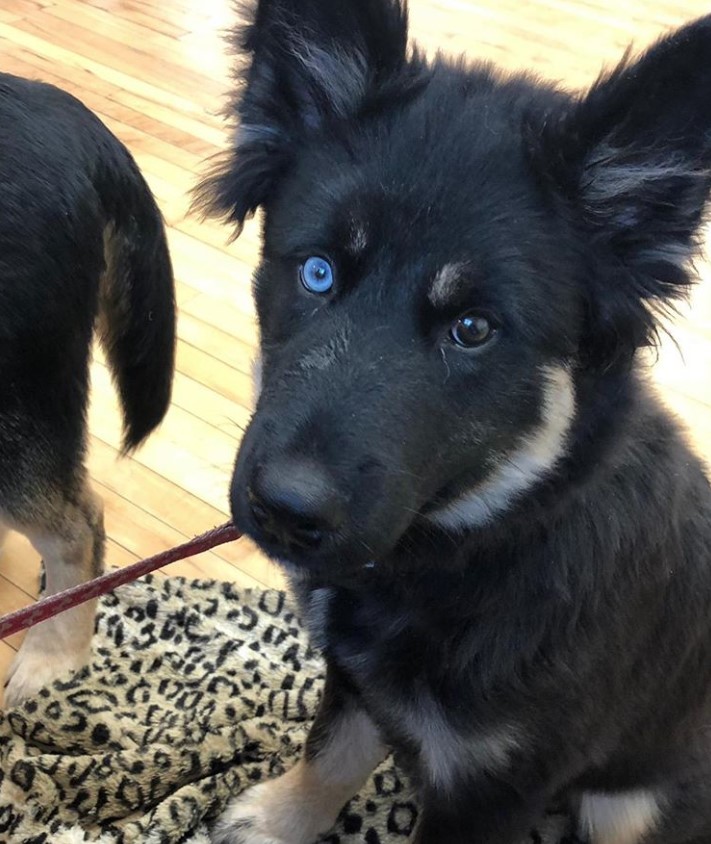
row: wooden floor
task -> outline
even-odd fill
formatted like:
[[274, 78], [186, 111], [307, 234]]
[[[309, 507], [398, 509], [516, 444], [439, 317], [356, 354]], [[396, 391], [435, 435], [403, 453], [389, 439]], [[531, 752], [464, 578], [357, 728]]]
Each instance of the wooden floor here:
[[[232, 22], [232, 0], [0, 0], [0, 52], [3, 70], [52, 82], [79, 96], [129, 146], [152, 187], [169, 224], [180, 311], [178, 354], [173, 406], [160, 430], [133, 459], [118, 461], [119, 413], [104, 362], [98, 356], [93, 368], [90, 468], [97, 489], [105, 500], [109, 565], [123, 565], [171, 545], [227, 519], [227, 490], [234, 454], [250, 413], [250, 361], [256, 336], [250, 299], [250, 276], [259, 242], [253, 225], [235, 245], [226, 246], [229, 230], [188, 217], [188, 192], [208, 157], [222, 148], [227, 138], [218, 114], [229, 73], [220, 32]], [[665, 29], [710, 11], [706, 0], [448, 0], [410, 0], [413, 31], [421, 45], [493, 60], [510, 69], [531, 67], [572, 87], [583, 86], [594, 78], [603, 64], [616, 60], [631, 40], [641, 47]], [[707, 458], [711, 456], [711, 274], [705, 264], [700, 268], [707, 281], [699, 290], [677, 336], [686, 360], [668, 343], [655, 372], [668, 399], [689, 421], [692, 435]], [[227, 579], [243, 584], [279, 584], [276, 571], [246, 541], [170, 567], [166, 573]], [[21, 537], [11, 536], [0, 559], [0, 614], [28, 603], [35, 592], [37, 557]], [[0, 670], [4, 669], [19, 641], [0, 643]]]

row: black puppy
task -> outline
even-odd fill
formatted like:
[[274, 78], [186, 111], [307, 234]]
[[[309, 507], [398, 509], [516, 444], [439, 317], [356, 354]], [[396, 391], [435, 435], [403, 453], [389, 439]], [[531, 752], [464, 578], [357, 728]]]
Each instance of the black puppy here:
[[325, 696], [301, 763], [284, 776], [240, 794], [216, 823], [212, 840], [226, 844], [310, 844], [333, 824], [339, 810], [391, 746], [418, 784], [422, 813], [414, 840], [420, 844], [515, 844], [554, 798], [571, 801], [582, 833], [598, 844], [711, 843], [711, 490], [701, 465], [641, 377], [637, 350], [654, 342], [658, 315], [686, 292], [711, 178], [711, 17], [690, 25], [600, 79], [585, 96], [572, 96], [523, 75], [505, 76], [488, 66], [425, 60], [407, 48], [406, 10], [400, 0], [261, 0], [236, 43], [248, 59], [233, 107], [240, 124], [229, 157], [202, 190], [208, 209], [240, 225], [258, 206], [264, 210], [264, 247], [254, 286], [261, 331], [262, 392], [239, 454], [231, 494], [235, 523], [284, 565], [329, 668]]
[[[127, 150], [92, 113], [76, 99], [52, 86], [0, 73], [0, 382], [0, 542], [7, 527], [25, 533], [44, 558], [49, 595], [97, 575], [103, 564], [104, 536], [101, 504], [89, 488], [84, 464], [91, 341], [96, 327], [115, 377], [125, 416], [124, 450], [134, 449], [162, 419], [170, 400], [174, 353], [175, 319], [173, 278], [162, 218], [149, 190]], [[10, 672], [5, 702], [15, 704], [67, 670], [84, 664], [94, 626], [94, 602], [89, 603], [30, 629]]]

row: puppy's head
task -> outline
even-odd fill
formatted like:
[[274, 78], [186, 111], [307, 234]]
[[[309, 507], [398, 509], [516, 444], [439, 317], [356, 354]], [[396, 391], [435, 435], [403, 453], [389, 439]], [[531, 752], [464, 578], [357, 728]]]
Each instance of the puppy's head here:
[[240, 123], [228, 158], [202, 190], [211, 210], [240, 225], [257, 207], [264, 209], [264, 253], [254, 281], [261, 336], [261, 395], [237, 460], [231, 492], [235, 523], [276, 557], [338, 579], [386, 557], [417, 522], [452, 531], [471, 529], [498, 517], [560, 467], [576, 424], [578, 382], [628, 368], [636, 349], [654, 339], [656, 308], [682, 294], [709, 185], [711, 110], [711, 18], [701, 21], [662, 41], [635, 63], [626, 62], [578, 99], [522, 77], [503, 78], [488, 67], [428, 63], [407, 48], [407, 16], [398, 0], [259, 0], [237, 42], [247, 59], [234, 108]]

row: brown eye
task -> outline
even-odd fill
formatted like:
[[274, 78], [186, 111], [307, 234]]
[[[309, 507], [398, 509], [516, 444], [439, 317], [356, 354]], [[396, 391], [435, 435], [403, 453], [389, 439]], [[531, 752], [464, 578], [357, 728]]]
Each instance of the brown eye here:
[[482, 314], [475, 312], [468, 312], [457, 318], [450, 328], [450, 334], [453, 341], [458, 345], [465, 348], [474, 348], [483, 345], [493, 337], [495, 330], [488, 319]]

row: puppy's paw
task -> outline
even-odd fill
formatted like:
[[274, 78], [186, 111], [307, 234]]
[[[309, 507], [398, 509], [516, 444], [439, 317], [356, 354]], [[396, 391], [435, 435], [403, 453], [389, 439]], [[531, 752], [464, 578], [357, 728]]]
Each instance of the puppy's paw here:
[[26, 699], [36, 696], [39, 691], [48, 686], [56, 679], [67, 677], [74, 671], [81, 669], [88, 662], [89, 652], [88, 647], [72, 651], [62, 651], [55, 648], [45, 646], [44, 638], [28, 634], [11, 665], [6, 678], [4, 694], [4, 707], [9, 708], [17, 705]]
[[212, 844], [288, 844], [281, 839], [276, 839], [270, 836], [265, 836], [262, 831], [257, 829], [254, 821], [246, 819], [232, 821], [227, 818], [229, 809], [222, 816], [211, 832], [210, 837]]
[[298, 844], [294, 841], [287, 841], [282, 838], [275, 837], [268, 828], [269, 819], [265, 815], [266, 801], [260, 797], [269, 783], [264, 783], [249, 789], [230, 802], [211, 830], [210, 835], [212, 844]]
[[211, 840], [214, 844], [313, 844], [334, 825], [340, 806], [329, 802], [327, 792], [320, 790], [312, 792], [305, 788], [299, 774], [302, 767], [298, 765], [284, 776], [261, 783], [248, 789], [231, 801], [212, 829]]

